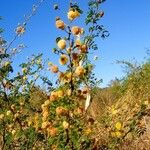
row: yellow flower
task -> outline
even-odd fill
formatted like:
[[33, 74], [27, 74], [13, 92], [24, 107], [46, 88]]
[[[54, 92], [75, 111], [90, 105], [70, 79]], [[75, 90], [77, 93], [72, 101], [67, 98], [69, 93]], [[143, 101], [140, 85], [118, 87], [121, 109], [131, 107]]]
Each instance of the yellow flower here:
[[22, 101], [19, 103], [21, 107], [22, 106], [24, 105], [24, 101]]
[[83, 66], [78, 66], [75, 71], [75, 74], [78, 76], [83, 76], [85, 72], [85, 70]]
[[47, 99], [44, 103], [45, 106], [48, 106], [50, 103], [49, 99], [48, 101]]
[[10, 110], [6, 112], [7, 117], [8, 116], [12, 113], [11, 112]]
[[48, 62], [48, 66], [51, 67], [53, 65], [52, 62]]
[[117, 130], [121, 130], [122, 126], [123, 125], [119, 122], [118, 121], [115, 125], [115, 127]]
[[23, 26], [18, 26], [16, 30], [16, 33], [19, 34], [23, 34], [25, 31], [25, 27]]
[[149, 101], [147, 99], [145, 102], [144, 100], [144, 105], [149, 105]]
[[56, 18], [56, 27], [63, 30], [65, 29], [65, 23], [61, 20], [59, 19], [61, 18]]
[[65, 121], [63, 121], [63, 125], [64, 129], [68, 129], [69, 127], [69, 123]]
[[27, 73], [27, 68], [22, 68], [22, 72], [25, 73]]
[[[69, 83], [71, 81], [72, 73], [70, 72], [62, 73], [62, 71], [59, 75], [59, 77], [58, 77], [60, 82], [64, 84], [67, 83]], [[72, 79], [73, 79], [73, 78], [72, 77]]]
[[57, 145], [53, 144], [51, 147], [51, 150], [58, 150]]
[[82, 53], [86, 53], [88, 49], [87, 45], [83, 44], [84, 45], [80, 45], [80, 50]]
[[67, 96], [71, 96], [71, 89], [68, 89], [67, 92]]
[[53, 65], [51, 67], [51, 72], [56, 73], [58, 73], [59, 70], [58, 67], [59, 66]]
[[60, 57], [59, 62], [61, 65], [65, 65], [68, 61], [68, 57], [65, 55], [63, 53]]
[[80, 16], [80, 13], [76, 10], [70, 9], [68, 13], [68, 19], [71, 20], [71, 21]]
[[57, 92], [56, 91], [52, 91], [50, 95], [50, 101], [54, 101], [57, 100], [58, 96]]
[[73, 26], [71, 29], [72, 34], [75, 35], [79, 35], [83, 34], [83, 29], [81, 29], [81, 28], [77, 26]]
[[111, 112], [113, 115], [117, 114], [118, 110], [115, 109], [114, 104], [111, 108]]
[[66, 48], [66, 40], [62, 39], [60, 39], [57, 44], [58, 48], [62, 50]]
[[43, 129], [47, 128], [47, 127], [49, 124], [48, 120], [47, 122], [46, 120], [44, 123], [43, 121], [41, 128]]
[[118, 136], [118, 138], [122, 136], [121, 132], [120, 131], [116, 131], [115, 134], [117, 138]]
[[65, 75], [64, 83], [65, 81], [65, 83], [69, 83], [71, 81], [72, 73], [71, 72], [67, 72]]
[[43, 113], [43, 117], [46, 118], [48, 118], [49, 114], [48, 111], [44, 111]]
[[48, 133], [51, 137], [55, 137], [57, 135], [58, 131], [58, 129], [54, 127], [49, 128], [47, 129]]
[[84, 132], [87, 136], [88, 135], [91, 133], [92, 133], [92, 132], [91, 128], [87, 128]]
[[16, 130], [13, 130], [11, 132], [13, 136], [16, 132]]
[[27, 76], [23, 76], [23, 80], [26, 81], [28, 79]]
[[67, 115], [68, 112], [67, 109], [66, 109], [62, 107], [57, 107], [56, 110], [56, 114], [59, 116], [63, 116]]
[[31, 120], [28, 120], [28, 126], [31, 126], [32, 122]]
[[0, 119], [1, 121], [4, 117], [4, 114], [0, 114]]
[[10, 62], [8, 61], [4, 63], [5, 68], [6, 67], [10, 65]]
[[60, 98], [64, 96], [64, 94], [63, 90], [58, 90], [57, 93], [58, 97]]

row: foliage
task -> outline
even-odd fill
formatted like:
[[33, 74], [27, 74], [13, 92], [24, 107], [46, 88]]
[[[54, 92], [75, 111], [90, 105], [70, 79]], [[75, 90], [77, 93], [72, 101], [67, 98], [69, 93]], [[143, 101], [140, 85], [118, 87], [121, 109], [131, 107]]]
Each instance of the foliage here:
[[[87, 31], [80, 27], [73, 24], [75, 19], [79, 19], [83, 12], [77, 3], [71, 3], [67, 14], [68, 20], [68, 24], [58, 17], [56, 19], [56, 28], [64, 31], [64, 37], [56, 37], [56, 46], [52, 52], [60, 57], [59, 61], [60, 65], [64, 66], [62, 72], [59, 67], [51, 62], [48, 63], [49, 70], [53, 73], [59, 75], [55, 85], [52, 84], [48, 77], [42, 75], [41, 71], [44, 71], [45, 64], [42, 60], [42, 54], [37, 55], [33, 55], [24, 63], [20, 64], [21, 71], [17, 71], [17, 75], [14, 75], [13, 59], [15, 55], [19, 53], [25, 46], [21, 44], [12, 49], [14, 41], [16, 40], [26, 32], [27, 24], [31, 17], [35, 15], [38, 7], [42, 4], [43, 0], [36, 6], [34, 6], [30, 14], [26, 16], [24, 22], [16, 27], [13, 40], [9, 43], [1, 37], [0, 40], [0, 104], [0, 133], [1, 149], [60, 149], [64, 150], [76, 149], [89, 150], [95, 148], [93, 136], [94, 119], [88, 117], [86, 113], [91, 101], [91, 89], [96, 86], [99, 82], [94, 76], [92, 72], [94, 66], [88, 56], [90, 51], [98, 49], [95, 42], [96, 38], [100, 37], [104, 38], [108, 36], [108, 33], [103, 26], [98, 23], [103, 16], [103, 14], [99, 7], [103, 1], [90, 0], [85, 24], [89, 26]], [[46, 88], [46, 92], [40, 87], [43, 83]], [[58, 6], [55, 5], [55, 10], [58, 10]], [[42, 83], [38, 86], [37, 81]]]
[[[108, 91], [112, 93], [111, 97], [106, 97], [105, 104], [101, 103], [102, 112], [96, 118], [99, 122], [99, 129], [101, 133], [99, 133], [99, 141], [105, 141], [103, 144], [109, 149], [130, 149], [128, 148], [135, 149], [138, 144], [138, 149], [143, 148], [143, 143], [149, 149], [150, 145], [142, 140], [140, 139], [145, 139], [145, 141], [149, 141], [149, 136], [150, 134], [148, 129], [149, 123], [149, 116], [150, 100], [149, 102], [150, 94], [150, 63], [149, 59], [143, 63], [138, 65], [130, 62], [124, 61], [119, 61], [126, 65], [127, 73], [124, 78], [120, 80], [116, 79], [112, 83], [108, 88], [105, 96], [109, 94]], [[107, 134], [103, 134], [103, 131], [107, 131]], [[99, 102], [95, 103], [96, 107], [97, 107]], [[92, 109], [96, 110], [96, 108]]]

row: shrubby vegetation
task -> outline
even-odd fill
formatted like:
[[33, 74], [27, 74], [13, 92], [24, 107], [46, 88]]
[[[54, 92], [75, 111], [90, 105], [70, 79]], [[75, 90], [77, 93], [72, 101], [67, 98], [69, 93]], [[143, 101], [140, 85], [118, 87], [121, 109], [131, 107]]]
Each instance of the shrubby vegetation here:
[[[150, 62], [149, 58], [145, 63], [139, 65], [125, 61], [118, 62], [126, 66], [126, 76], [122, 79], [114, 79], [108, 87], [103, 89], [98, 88], [99, 84], [101, 80], [96, 79], [93, 72], [94, 65], [90, 56], [90, 52], [94, 53], [98, 48], [95, 42], [97, 38], [105, 38], [110, 35], [106, 29], [99, 23], [104, 14], [100, 7], [105, 0], [90, 0], [88, 4], [88, 10], [85, 20], [86, 29], [75, 24], [74, 21], [79, 19], [83, 12], [78, 4], [70, 2], [68, 11], [64, 17], [68, 17], [68, 22], [64, 22], [62, 18], [56, 16], [56, 20], [55, 25], [58, 31], [62, 30], [64, 33], [64, 37], [57, 37], [55, 46], [52, 51], [54, 54], [59, 56], [58, 65], [48, 61], [48, 71], [57, 76], [55, 84], [50, 81], [49, 77], [43, 76], [42, 71], [45, 71], [45, 61], [42, 60], [42, 53], [36, 56], [32, 55], [27, 62], [20, 64], [20, 71], [14, 76], [13, 58], [26, 46], [19, 44], [16, 48], [12, 48], [12, 43], [25, 33], [27, 28], [27, 23], [31, 17], [35, 15], [38, 8], [44, 0], [42, 0], [38, 5], [33, 7], [31, 14], [24, 19], [26, 20], [15, 29], [16, 33], [14, 39], [9, 43], [4, 39], [3, 34], [4, 30], [0, 29], [0, 115], [0, 149], [15, 149], [22, 150], [26, 149], [45, 150], [107, 150], [139, 149], [150, 148], [150, 134], [149, 130], [150, 122]], [[61, 10], [57, 4], [54, 7], [55, 11]], [[93, 57], [96, 61], [97, 56]], [[43, 84], [45, 89], [41, 88]]]
[[[92, 107], [90, 111], [99, 122], [99, 133], [98, 137], [101, 144], [109, 149], [145, 149], [143, 148], [149, 149], [150, 145], [149, 144], [150, 134], [149, 129], [150, 121], [149, 123], [150, 115], [150, 76], [150, 62], [148, 58], [144, 63], [139, 65], [125, 61], [120, 61], [125, 67], [127, 73], [124, 78], [120, 80], [116, 79], [105, 89], [98, 89], [97, 93], [100, 93], [95, 95], [95, 100]], [[92, 110], [97, 110], [93, 113]], [[97, 111], [99, 113], [97, 116]]]

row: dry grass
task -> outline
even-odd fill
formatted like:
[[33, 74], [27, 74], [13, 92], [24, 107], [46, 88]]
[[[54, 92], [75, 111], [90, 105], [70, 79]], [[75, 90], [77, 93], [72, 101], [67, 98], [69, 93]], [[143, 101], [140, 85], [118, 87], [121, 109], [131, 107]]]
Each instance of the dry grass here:
[[[98, 123], [98, 128], [96, 128], [96, 135], [95, 137], [98, 141], [99, 145], [106, 145], [107, 149], [132, 150], [150, 150], [150, 62], [148, 62], [143, 65], [139, 66], [129, 73], [124, 80], [119, 83], [119, 81], [115, 82], [116, 83], [105, 89], [97, 89], [90, 108], [89, 111], [90, 115], [93, 116]], [[114, 127], [116, 122], [121, 122], [122, 124], [121, 137], [115, 138], [110, 136], [115, 129]]]

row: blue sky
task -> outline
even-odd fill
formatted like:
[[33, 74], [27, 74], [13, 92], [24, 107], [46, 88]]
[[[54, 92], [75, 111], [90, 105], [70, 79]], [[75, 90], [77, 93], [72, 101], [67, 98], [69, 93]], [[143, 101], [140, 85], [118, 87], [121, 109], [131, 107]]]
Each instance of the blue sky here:
[[[131, 60], [134, 58], [141, 63], [146, 55], [146, 49], [150, 47], [150, 10], [149, 8], [150, 4], [149, 0], [136, 1], [138, 0], [108, 0], [102, 5], [102, 9], [105, 11], [105, 15], [101, 22], [107, 29], [110, 33], [110, 35], [107, 39], [103, 40], [99, 39], [97, 41], [99, 49], [96, 53], [99, 57], [96, 66], [95, 70], [97, 78], [102, 78], [104, 82], [103, 82], [102, 86], [106, 86], [110, 80], [116, 77], [120, 77], [124, 74], [120, 65], [115, 64], [115, 60]], [[19, 40], [20, 44], [22, 41], [28, 47], [24, 51], [15, 58], [15, 63], [18, 64], [24, 61], [24, 59], [33, 54], [44, 53], [44, 58], [48, 58], [52, 61], [56, 62], [57, 61], [56, 57], [52, 54], [51, 50], [55, 45], [55, 37], [62, 35], [62, 32], [58, 32], [58, 31], [55, 27], [55, 17], [58, 16], [64, 18], [64, 14], [68, 9], [68, 0], [46, 0], [40, 8], [38, 12], [30, 21], [27, 26], [27, 30], [25, 35]], [[32, 7], [33, 4], [37, 2], [37, 0], [0, 0], [0, 16], [3, 16], [3, 21], [1, 21], [1, 25], [5, 28], [5, 37], [9, 42], [13, 37], [14, 33], [14, 29], [17, 25], [17, 24], [23, 20], [23, 15], [28, 13]], [[83, 10], [87, 9], [87, 0], [77, 0]], [[56, 2], [59, 4], [62, 10], [57, 12], [53, 11], [53, 6]], [[83, 25], [83, 21], [81, 16], [80, 21], [73, 22], [78, 25]], [[66, 17], [64, 20], [67, 21]]]

